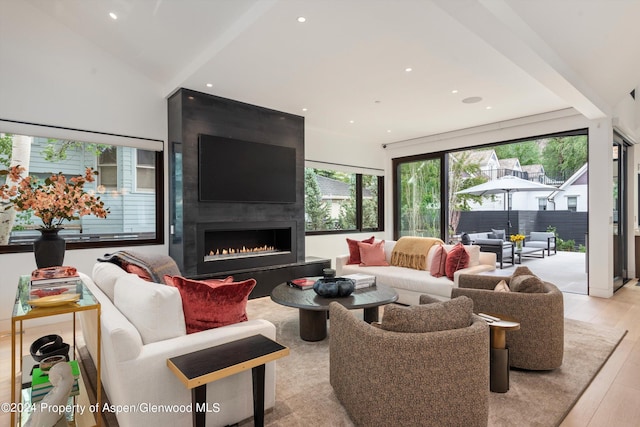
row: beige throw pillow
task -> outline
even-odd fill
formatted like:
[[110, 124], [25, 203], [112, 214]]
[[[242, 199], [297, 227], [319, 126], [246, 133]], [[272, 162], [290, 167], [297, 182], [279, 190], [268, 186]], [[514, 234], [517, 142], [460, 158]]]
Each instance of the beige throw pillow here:
[[494, 291], [499, 292], [510, 292], [510, 289], [505, 280], [501, 280], [496, 286], [494, 289]]

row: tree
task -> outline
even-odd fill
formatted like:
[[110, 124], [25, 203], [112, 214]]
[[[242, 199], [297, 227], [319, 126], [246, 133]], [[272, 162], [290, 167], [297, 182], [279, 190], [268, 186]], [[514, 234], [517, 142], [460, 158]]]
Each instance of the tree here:
[[403, 163], [400, 168], [400, 210], [401, 232], [406, 235], [440, 236], [440, 208], [441, 204], [440, 195], [440, 163], [438, 159], [433, 159], [407, 163]]
[[305, 168], [305, 226], [306, 230], [314, 231], [319, 230], [328, 230], [331, 223], [330, 209], [326, 202], [322, 201], [322, 195], [316, 177], [316, 173], [315, 169]]
[[449, 182], [449, 233], [452, 235], [456, 234], [458, 224], [461, 211], [470, 211], [469, 201], [481, 202], [483, 196], [477, 196], [466, 194], [456, 194], [458, 192], [487, 181], [487, 177], [481, 174], [481, 170], [479, 164], [470, 161], [470, 151], [464, 151], [450, 156], [449, 169], [450, 178]]
[[[30, 161], [32, 137], [20, 135], [6, 135], [0, 135], [0, 156], [2, 164], [6, 166], [14, 166], [21, 165], [24, 169], [20, 178], [28, 177]], [[16, 217], [16, 211], [10, 203], [3, 201], [0, 204], [0, 245], [8, 245], [10, 236]], [[5, 184], [9, 186], [17, 185], [16, 181], [11, 180], [10, 175], [7, 175]]]
[[542, 159], [540, 147], [539, 143], [536, 141], [525, 141], [516, 143], [506, 144], [494, 147], [493, 148], [498, 159], [515, 158], [519, 159], [520, 165], [527, 165], [540, 164]]
[[586, 163], [587, 159], [587, 136], [568, 136], [566, 137], [558, 137], [550, 138], [543, 150], [542, 155], [542, 163], [548, 176], [568, 176], [576, 171]]
[[374, 175], [363, 175], [362, 180], [363, 192], [362, 211], [363, 219], [362, 217], [363, 228], [376, 228], [379, 226], [378, 197], [378, 177]]

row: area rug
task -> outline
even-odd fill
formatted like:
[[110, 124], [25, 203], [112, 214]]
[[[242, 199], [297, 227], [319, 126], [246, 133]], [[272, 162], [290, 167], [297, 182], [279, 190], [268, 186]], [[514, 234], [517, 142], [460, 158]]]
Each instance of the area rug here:
[[[506, 393], [490, 393], [489, 426], [558, 426], [624, 337], [626, 331], [574, 320], [565, 319], [565, 349], [563, 365], [552, 372], [537, 372], [512, 370], [510, 374], [510, 390]], [[248, 301], [248, 318], [262, 318], [271, 321], [277, 327], [277, 340], [291, 349], [291, 355], [277, 361], [276, 396], [276, 407], [265, 415], [265, 426], [349, 426], [353, 425], [344, 409], [337, 400], [329, 383], [329, 338], [319, 342], [304, 342], [299, 337], [298, 310], [273, 303], [268, 297]], [[245, 421], [240, 426], [250, 426], [252, 421]], [[362, 316], [361, 311], [353, 311], [356, 316]]]

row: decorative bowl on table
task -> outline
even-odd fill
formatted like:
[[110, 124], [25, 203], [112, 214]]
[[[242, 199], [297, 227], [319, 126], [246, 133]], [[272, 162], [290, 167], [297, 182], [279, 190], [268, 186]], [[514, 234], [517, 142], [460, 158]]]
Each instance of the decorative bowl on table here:
[[350, 295], [355, 289], [355, 283], [352, 279], [337, 277], [329, 277], [327, 278], [321, 278], [316, 281], [313, 287], [314, 290], [319, 296], [328, 298], [345, 297]]

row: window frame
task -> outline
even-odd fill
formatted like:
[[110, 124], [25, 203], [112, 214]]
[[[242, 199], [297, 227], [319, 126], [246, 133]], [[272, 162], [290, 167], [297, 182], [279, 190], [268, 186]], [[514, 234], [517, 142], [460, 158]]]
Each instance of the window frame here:
[[[348, 172], [355, 175], [355, 184], [356, 204], [355, 208], [356, 212], [356, 229], [328, 230], [305, 230], [305, 235], [309, 236], [339, 234], [349, 234], [367, 232], [380, 232], [384, 231], [384, 175], [376, 174], [372, 173], [370, 174], [359, 172]], [[378, 191], [377, 204], [378, 226], [374, 228], [363, 228], [363, 175], [377, 176]], [[320, 163], [318, 166], [305, 166], [305, 168], [330, 170], [342, 172], [344, 171], [337, 168], [331, 169], [332, 164], [324, 165]], [[306, 188], [305, 193], [306, 196]]]
[[[65, 247], [70, 250], [81, 249], [154, 245], [163, 245], [165, 238], [165, 217], [164, 208], [165, 202], [164, 179], [164, 154], [165, 146], [164, 141], [151, 138], [145, 138], [102, 132], [19, 121], [0, 118], [0, 133], [15, 134], [64, 140], [66, 139], [81, 142], [114, 145], [148, 150], [155, 153], [156, 170], [155, 179], [155, 220], [154, 237], [145, 237], [137, 239], [130, 238], [133, 232], [111, 233], [103, 233], [109, 236], [125, 236], [121, 238], [114, 238], [110, 240], [101, 240], [100, 236], [92, 236], [79, 240], [68, 239]], [[33, 248], [32, 243], [26, 243], [0, 245], [0, 254], [32, 252]], [[98, 160], [96, 156], [96, 166]]]

